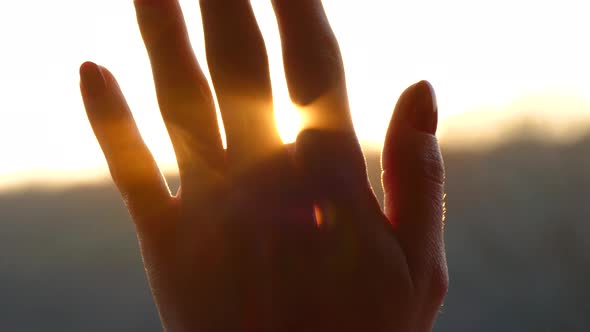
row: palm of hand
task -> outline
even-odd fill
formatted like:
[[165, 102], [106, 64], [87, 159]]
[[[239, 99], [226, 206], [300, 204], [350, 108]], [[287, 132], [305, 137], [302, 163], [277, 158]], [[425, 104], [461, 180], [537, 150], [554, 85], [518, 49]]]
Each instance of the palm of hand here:
[[[144, 221], [143, 226], [158, 228], [142, 231], [142, 251], [152, 289], [162, 312], [171, 322], [194, 322], [195, 326], [169, 327], [173, 331], [178, 329], [276, 331], [321, 331], [333, 329], [359, 331], [368, 328], [372, 330], [387, 330], [398, 326], [409, 318], [411, 280], [398, 255], [400, 251], [376, 202], [367, 201], [344, 211], [329, 211], [350, 214], [336, 217], [315, 210], [317, 203], [310, 199], [314, 190], [286, 150], [261, 165], [257, 165], [252, 171], [219, 183], [208, 191], [198, 201], [178, 197], [162, 219]], [[358, 222], [372, 224], [375, 228], [359, 227]], [[327, 224], [330, 218], [338, 218], [338, 224]]]

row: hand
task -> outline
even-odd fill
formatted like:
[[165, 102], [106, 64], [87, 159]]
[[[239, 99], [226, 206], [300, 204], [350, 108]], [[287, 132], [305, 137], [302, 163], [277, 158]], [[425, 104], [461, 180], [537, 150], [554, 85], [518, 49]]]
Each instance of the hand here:
[[447, 274], [443, 240], [443, 165], [436, 139], [437, 107], [431, 84], [423, 81], [410, 87], [400, 97], [389, 128], [382, 157], [385, 212], [381, 210], [368, 183], [364, 158], [353, 129], [348, 105], [342, 61], [338, 47], [319, 0], [277, 0], [273, 2], [281, 34], [286, 74], [291, 99], [305, 111], [306, 126], [293, 145], [283, 145], [274, 123], [271, 86], [266, 51], [252, 11], [247, 0], [201, 0], [208, 63], [226, 131], [227, 151], [223, 148], [211, 92], [193, 53], [177, 0], [135, 0], [138, 21], [151, 62], [161, 112], [174, 147], [179, 166], [181, 190], [172, 197], [161, 173], [141, 138], [123, 96], [111, 72], [90, 62], [81, 66], [81, 89], [90, 123], [106, 157], [113, 178], [126, 203], [135, 222], [148, 279], [166, 331], [430, 331], [447, 289]]

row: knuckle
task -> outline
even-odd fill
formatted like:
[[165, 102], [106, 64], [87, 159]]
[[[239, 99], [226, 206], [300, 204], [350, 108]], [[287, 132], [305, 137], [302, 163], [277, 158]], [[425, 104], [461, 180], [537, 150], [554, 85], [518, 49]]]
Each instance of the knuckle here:
[[400, 140], [385, 148], [382, 158], [382, 163], [384, 171], [383, 177], [392, 177], [397, 181], [408, 181], [413, 186], [420, 183], [443, 185], [445, 180], [444, 162], [435, 136], [429, 135], [410, 135], [402, 142]]

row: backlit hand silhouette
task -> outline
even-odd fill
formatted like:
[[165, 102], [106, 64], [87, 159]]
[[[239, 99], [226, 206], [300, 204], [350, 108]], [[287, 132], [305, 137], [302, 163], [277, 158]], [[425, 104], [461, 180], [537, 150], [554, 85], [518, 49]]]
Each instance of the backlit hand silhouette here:
[[275, 0], [273, 4], [280, 28], [286, 76], [291, 98], [304, 112], [305, 126], [294, 144], [283, 145], [274, 123], [273, 102], [266, 49], [248, 0], [200, 0], [208, 62], [226, 133], [227, 149], [223, 149], [212, 93], [192, 51], [178, 0], [135, 0], [138, 21], [151, 62], [161, 112], [175, 150], [180, 173], [181, 190], [172, 196], [157, 166], [143, 142], [114, 76], [106, 69], [87, 61], [81, 68], [81, 89], [90, 123], [106, 157], [113, 178], [124, 199], [135, 222], [148, 279], [166, 331], [430, 331], [447, 289], [447, 274], [443, 238], [443, 165], [436, 138], [437, 108], [433, 89], [425, 80], [410, 87], [400, 96], [390, 124], [382, 157], [385, 210], [381, 210], [367, 179], [365, 161], [353, 128], [348, 105], [344, 73], [339, 49], [319, 0]]

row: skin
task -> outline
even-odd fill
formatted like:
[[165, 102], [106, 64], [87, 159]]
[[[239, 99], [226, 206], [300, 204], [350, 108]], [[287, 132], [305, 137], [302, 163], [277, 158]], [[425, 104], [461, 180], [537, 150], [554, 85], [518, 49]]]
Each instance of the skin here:
[[247, 0], [200, 0], [208, 62], [226, 133], [227, 150], [222, 145], [212, 93], [190, 46], [180, 7], [176, 0], [135, 0], [138, 21], [152, 66], [160, 109], [179, 163], [181, 190], [172, 196], [157, 165], [142, 140], [114, 76], [107, 69], [88, 62], [81, 66], [81, 90], [90, 122], [108, 162], [111, 174], [134, 220], [149, 282], [165, 331], [430, 331], [447, 290], [448, 281], [443, 238], [443, 164], [436, 139], [437, 107], [432, 87], [425, 80], [410, 87], [401, 95], [392, 117], [382, 156], [385, 207], [382, 211], [368, 182], [364, 158], [352, 125], [340, 52], [319, 0], [277, 0], [273, 2], [282, 40], [286, 77], [292, 100], [304, 110], [305, 127], [293, 145], [283, 145], [275, 127], [266, 49]]

